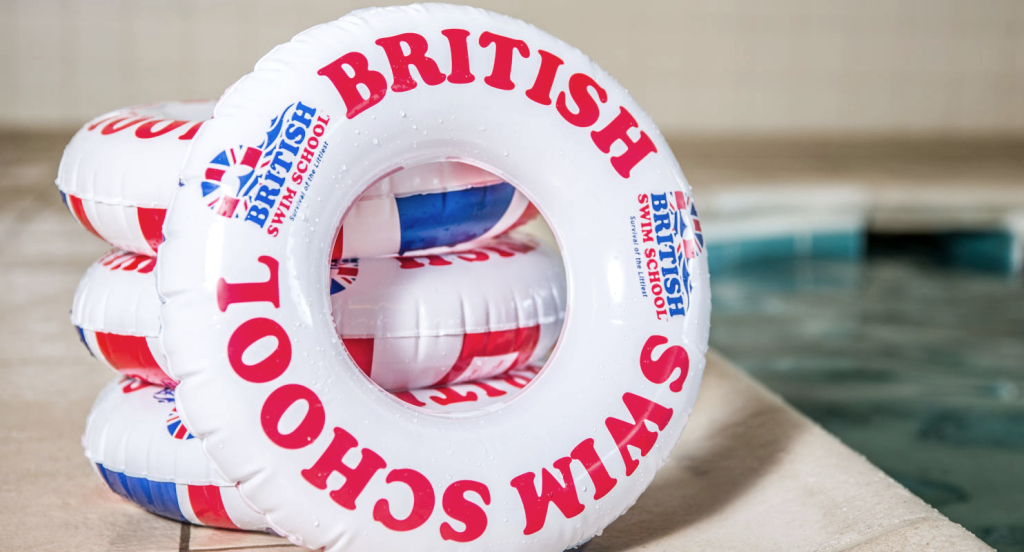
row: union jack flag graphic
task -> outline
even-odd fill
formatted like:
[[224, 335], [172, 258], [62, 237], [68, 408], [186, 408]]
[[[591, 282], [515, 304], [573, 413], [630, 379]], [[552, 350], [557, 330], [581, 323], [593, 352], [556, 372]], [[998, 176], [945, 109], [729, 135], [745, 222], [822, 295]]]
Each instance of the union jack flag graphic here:
[[256, 169], [263, 152], [258, 147], [241, 146], [220, 152], [211, 162], [207, 168], [202, 186], [202, 192], [208, 206], [221, 216], [228, 218], [240, 218], [249, 208], [249, 198], [259, 179], [256, 176]]
[[171, 411], [167, 420], [167, 429], [169, 433], [173, 438], [181, 440], [188, 440], [194, 437], [187, 429], [182, 422], [175, 406]]
[[354, 283], [358, 274], [358, 259], [342, 259], [341, 261], [331, 261], [331, 270], [330, 295], [342, 292]]
[[[676, 207], [674, 218], [674, 229], [676, 234], [680, 236], [681, 240], [677, 247], [677, 254], [687, 259], [692, 259], [702, 252], [704, 243], [701, 226], [695, 206], [690, 198], [680, 191], [674, 192]], [[693, 225], [686, 225], [684, 213], [689, 209]]]

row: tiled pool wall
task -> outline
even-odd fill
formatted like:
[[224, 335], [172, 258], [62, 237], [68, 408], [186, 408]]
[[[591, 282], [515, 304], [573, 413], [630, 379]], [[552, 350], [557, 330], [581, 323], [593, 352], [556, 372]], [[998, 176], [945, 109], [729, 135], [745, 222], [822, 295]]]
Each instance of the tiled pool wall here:
[[806, 258], [829, 259], [859, 259], [864, 256], [867, 239], [864, 229], [856, 229], [839, 232], [812, 232], [763, 238], [753, 237], [717, 243], [710, 237], [707, 246], [709, 269], [712, 275], [753, 262], [787, 259]]
[[927, 233], [889, 234], [872, 234], [866, 225], [842, 229], [806, 230], [767, 236], [735, 236], [717, 240], [713, 230], [706, 231], [709, 269], [713, 275], [755, 262], [792, 259], [844, 259], [853, 260], [866, 258], [870, 248], [888, 251], [896, 250], [915, 257], [925, 256], [938, 265], [1006, 274], [1021, 274], [1024, 249], [1023, 236], [1010, 229], [981, 229], [973, 231], [940, 231]]
[[[841, 232], [814, 232], [764, 238], [754, 237], [721, 243], [709, 242], [707, 249], [709, 268], [713, 274], [752, 262], [791, 259], [862, 259], [867, 254], [869, 238], [866, 228]], [[907, 251], [912, 255], [928, 254], [934, 262], [947, 266], [966, 268], [1005, 274], [1018, 274], [1021, 270], [1021, 239], [1008, 231], [992, 230], [971, 232], [944, 232], [932, 234], [890, 235], [883, 234], [871, 235], [870, 241], [882, 243], [888, 249], [890, 242], [902, 242], [905, 249], [919, 248], [920, 252]]]

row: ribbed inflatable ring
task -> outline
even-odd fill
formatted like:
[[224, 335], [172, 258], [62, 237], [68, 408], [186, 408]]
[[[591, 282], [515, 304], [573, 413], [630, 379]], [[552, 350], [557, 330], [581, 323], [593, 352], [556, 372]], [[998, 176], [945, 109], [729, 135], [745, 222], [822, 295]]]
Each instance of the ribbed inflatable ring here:
[[[182, 167], [182, 185], [168, 212], [157, 268], [164, 342], [171, 375], [179, 379], [178, 408], [214, 463], [278, 532], [305, 546], [330, 550], [561, 550], [591, 539], [635, 502], [673, 448], [693, 407], [705, 361], [710, 306], [706, 257], [689, 186], [654, 123], [616, 82], [579, 51], [521, 21], [472, 8], [435, 4], [359, 11], [307, 31], [267, 55], [217, 103], [214, 119], [201, 127]], [[333, 319], [327, 273], [337, 231], [355, 199], [374, 182], [400, 168], [454, 159], [484, 168], [512, 184], [534, 203], [553, 229], [565, 260], [568, 310], [560, 339], [547, 365], [526, 388], [498, 407], [453, 415], [432, 412], [396, 398], [365, 377], [339, 340]], [[211, 185], [210, 172], [225, 155], [272, 160], [222, 175], [223, 198], [213, 206], [204, 190]]]

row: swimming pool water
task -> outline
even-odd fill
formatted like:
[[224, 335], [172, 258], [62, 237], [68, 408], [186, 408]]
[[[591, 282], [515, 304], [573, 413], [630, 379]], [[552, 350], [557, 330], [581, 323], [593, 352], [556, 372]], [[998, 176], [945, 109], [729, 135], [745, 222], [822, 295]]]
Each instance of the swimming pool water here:
[[864, 261], [794, 260], [738, 266], [714, 274], [711, 344], [926, 501], [1001, 551], [1024, 551], [1024, 282], [1021, 278], [958, 270], [907, 258], [881, 257]]

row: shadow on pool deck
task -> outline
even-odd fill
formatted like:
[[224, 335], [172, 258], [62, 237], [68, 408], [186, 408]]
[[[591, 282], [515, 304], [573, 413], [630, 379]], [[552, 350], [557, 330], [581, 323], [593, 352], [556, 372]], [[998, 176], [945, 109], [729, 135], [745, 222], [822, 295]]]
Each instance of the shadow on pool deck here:
[[773, 401], [768, 403], [755, 389], [744, 388], [742, 392], [731, 398], [736, 408], [728, 408], [724, 416], [715, 418], [709, 426], [700, 418], [702, 395], [691, 421], [678, 445], [689, 453], [671, 457], [648, 489], [628, 512], [606, 529], [600, 538], [589, 543], [584, 549], [589, 552], [642, 546], [715, 516], [756, 487], [764, 476], [774, 470], [798, 436], [809, 429], [806, 423]]

